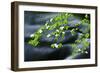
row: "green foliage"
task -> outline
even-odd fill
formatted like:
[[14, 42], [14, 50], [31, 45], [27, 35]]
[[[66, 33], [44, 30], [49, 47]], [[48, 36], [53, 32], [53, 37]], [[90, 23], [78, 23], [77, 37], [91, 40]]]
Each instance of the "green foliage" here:
[[[46, 37], [49, 38], [53, 36], [55, 37], [54, 40], [56, 42], [50, 45], [52, 49], [53, 48], [62, 48], [63, 46], [62, 42], [58, 43], [57, 42], [61, 36], [63, 38], [61, 40], [63, 41], [64, 38], [67, 30], [70, 30], [70, 32], [72, 35], [73, 36], [79, 32], [80, 30], [78, 27], [81, 25], [85, 25], [85, 23], [90, 24], [90, 21], [88, 19], [88, 15], [86, 14], [84, 18], [85, 19], [82, 19], [79, 23], [75, 24], [75, 28], [74, 26], [73, 28], [68, 25], [68, 18], [74, 16], [72, 13], [63, 13], [59, 14], [59, 15], [54, 17], [49, 20], [49, 22], [46, 22], [45, 25], [40, 28], [34, 33], [32, 34], [35, 35], [30, 37], [33, 39], [29, 40], [28, 44], [32, 45], [33, 46], [38, 46], [40, 42], [39, 42], [43, 34], [43, 31], [45, 34], [45, 31], [54, 31], [48, 34], [46, 34]], [[74, 53], [73, 51], [73, 55], [76, 53], [81, 53], [79, 52], [83, 53], [85, 52], [86, 53], [87, 53], [86, 49], [89, 45], [89, 42], [85, 39], [88, 39], [90, 37], [89, 33], [87, 33], [81, 32], [82, 35], [79, 36], [77, 40], [76, 40], [74, 44], [71, 45], [73, 49]], [[81, 48], [80, 48], [76, 45], [78, 45], [81, 44], [84, 46]], [[88, 24], [89, 29], [88, 27], [88, 32], [90, 30], [90, 26]]]
[[75, 29], [73, 29], [70, 31], [72, 35], [75, 35], [76, 34]]
[[51, 44], [51, 47], [54, 48], [61, 48], [63, 46], [62, 43], [57, 44], [55, 43], [56, 44]]
[[87, 39], [89, 37], [89, 33], [86, 33], [85, 36]]

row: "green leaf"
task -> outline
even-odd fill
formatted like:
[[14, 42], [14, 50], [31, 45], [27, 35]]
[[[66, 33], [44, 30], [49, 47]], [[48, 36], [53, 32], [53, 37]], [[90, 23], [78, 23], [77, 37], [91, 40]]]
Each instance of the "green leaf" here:
[[55, 48], [55, 45], [53, 44], [50, 45], [52, 46], [50, 47]]
[[87, 39], [89, 37], [89, 33], [86, 33], [85, 36]]
[[76, 34], [75, 29], [73, 29], [70, 31], [72, 35], [75, 35]]
[[75, 26], [79, 26], [81, 24], [75, 24]]
[[58, 46], [58, 48], [61, 48], [63, 46], [62, 43], [59, 43]]
[[74, 41], [77, 43], [80, 43], [82, 41], [78, 39], [79, 40]]

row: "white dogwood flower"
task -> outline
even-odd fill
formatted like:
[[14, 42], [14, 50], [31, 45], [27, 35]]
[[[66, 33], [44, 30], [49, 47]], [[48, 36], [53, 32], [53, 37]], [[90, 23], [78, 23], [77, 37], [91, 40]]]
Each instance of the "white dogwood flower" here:
[[46, 30], [47, 29], [51, 26], [46, 26]]
[[55, 42], [54, 46], [57, 48], [58, 48], [58, 46]]
[[65, 27], [60, 27], [61, 30], [65, 29], [63, 28]]
[[52, 22], [53, 18], [52, 19], [51, 17], [50, 22]]
[[40, 33], [44, 32], [40, 29], [39, 32]]
[[34, 34], [31, 34], [30, 37], [34, 37]]
[[87, 53], [89, 52], [85, 51], [86, 54], [89, 54]]
[[50, 37], [52, 35], [48, 34], [47, 37]]
[[82, 49], [78, 49], [79, 53], [81, 50]]
[[65, 32], [61, 32], [64, 34], [65, 34]]
[[46, 27], [48, 23], [45, 23], [45, 25]]
[[58, 28], [56, 31], [59, 32]]

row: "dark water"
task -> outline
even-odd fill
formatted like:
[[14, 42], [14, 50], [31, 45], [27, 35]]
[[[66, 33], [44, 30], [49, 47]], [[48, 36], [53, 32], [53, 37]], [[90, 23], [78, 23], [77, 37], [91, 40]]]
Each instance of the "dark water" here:
[[[67, 31], [63, 41], [64, 46], [62, 48], [56, 49], [54, 47], [54, 49], [49, 46], [50, 43], [53, 43], [53, 38], [51, 39], [47, 39], [45, 34], [40, 41], [41, 45], [40, 43], [40, 46], [36, 47], [34, 47], [28, 44], [27, 41], [29, 38], [29, 36], [35, 32], [42, 26], [51, 18], [56, 16], [60, 14], [61, 13], [53, 12], [54, 13], [50, 12], [37, 12], [25, 11], [24, 14], [25, 18], [24, 19], [24, 36], [25, 40], [24, 49], [24, 60], [27, 61], [38, 61], [42, 60], [40, 61], [45, 60], [60, 60], [67, 59], [71, 56], [72, 50], [72, 48], [70, 44], [75, 42], [75, 40], [79, 37], [77, 36], [81, 33], [77, 33], [76, 35], [72, 36], [70, 32], [71, 31]], [[76, 17], [70, 18], [69, 18], [68, 22], [69, 21], [69, 25], [72, 26], [78, 22], [80, 21], [80, 20], [84, 15], [85, 14], [81, 14], [80, 13], [79, 18], [74, 18]], [[79, 59], [90, 58], [90, 49], [88, 47], [88, 51], [89, 53], [87, 54], [79, 54], [71, 59]], [[85, 29], [85, 27], [80, 27], [80, 28], [83, 32]], [[70, 22], [74, 22], [72, 23], [70, 23]], [[58, 43], [60, 41], [59, 39]]]

